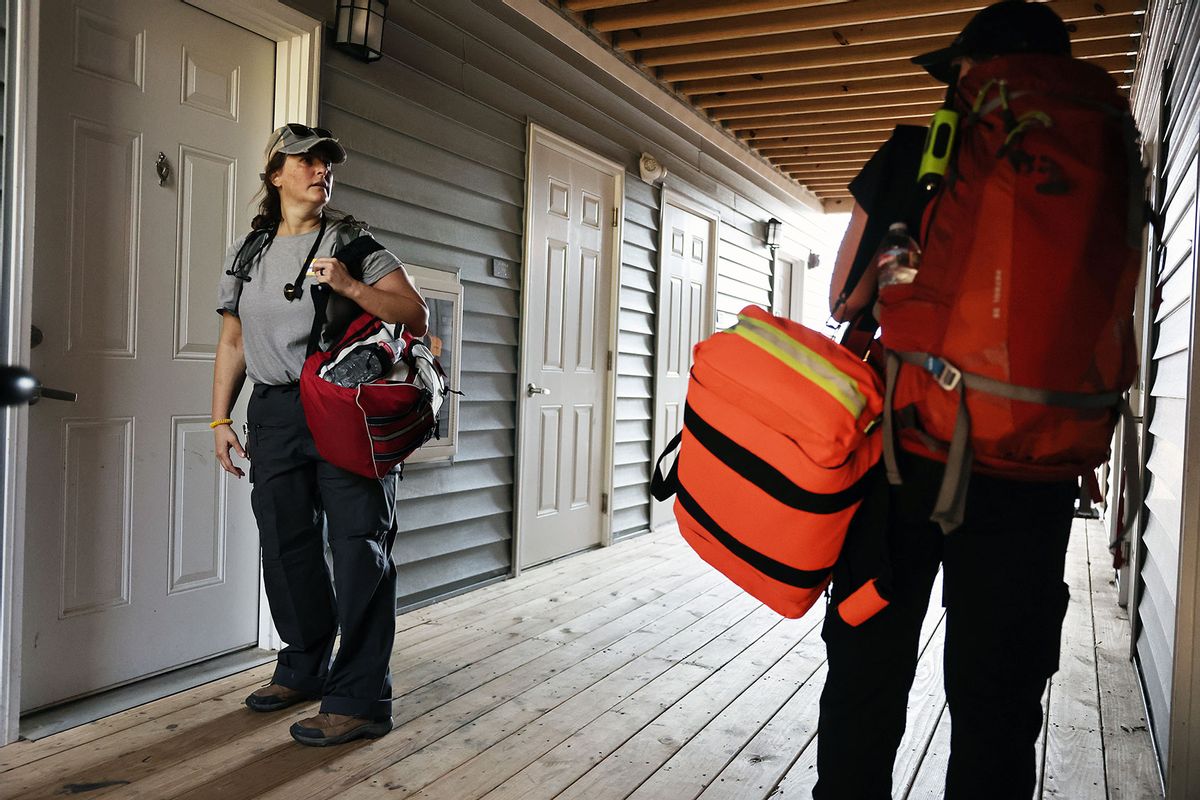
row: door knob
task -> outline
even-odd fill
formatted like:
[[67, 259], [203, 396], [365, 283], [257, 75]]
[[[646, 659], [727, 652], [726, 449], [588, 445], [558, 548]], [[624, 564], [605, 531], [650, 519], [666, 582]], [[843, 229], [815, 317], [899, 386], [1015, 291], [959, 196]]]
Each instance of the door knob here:
[[551, 389], [539, 387], [532, 383], [527, 384], [527, 396], [532, 397], [538, 394], [549, 395]]
[[171, 174], [171, 168], [169, 162], [165, 153], [160, 151], [155, 164], [155, 168], [158, 178], [158, 182], [159, 186], [164, 186], [169, 179]]
[[43, 332], [35, 325], [31, 325], [30, 340], [30, 348], [32, 349], [37, 347], [43, 342], [44, 338]]
[[9, 406], [27, 403], [31, 405], [44, 398], [73, 402], [77, 401], [77, 393], [46, 388], [26, 369], [16, 366], [0, 366], [0, 406]]

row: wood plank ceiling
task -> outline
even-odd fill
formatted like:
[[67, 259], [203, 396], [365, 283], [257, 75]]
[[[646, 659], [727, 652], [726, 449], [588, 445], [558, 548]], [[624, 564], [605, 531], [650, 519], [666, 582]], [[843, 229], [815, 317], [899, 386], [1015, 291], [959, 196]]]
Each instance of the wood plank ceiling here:
[[[945, 88], [909, 61], [912, 56], [947, 45], [988, 0], [559, 0], [560, 7], [577, 22], [746, 144], [783, 173], [817, 194], [828, 211], [846, 211], [853, 204], [846, 186], [897, 123], [925, 124], [944, 97]], [[1104, 67], [1126, 88], [1131, 82], [1146, 0], [1046, 0], [1070, 27], [1074, 54]]]

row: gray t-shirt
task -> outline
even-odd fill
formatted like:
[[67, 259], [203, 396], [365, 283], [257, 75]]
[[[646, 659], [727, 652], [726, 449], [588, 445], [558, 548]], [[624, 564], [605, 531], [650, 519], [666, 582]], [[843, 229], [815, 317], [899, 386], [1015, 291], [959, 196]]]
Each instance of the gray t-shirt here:
[[[251, 265], [248, 282], [227, 273], [246, 237], [239, 238], [227, 252], [218, 288], [218, 313], [233, 313], [241, 318], [247, 377], [256, 384], [282, 385], [297, 382], [301, 373], [315, 313], [311, 295], [312, 278], [306, 277], [301, 298], [289, 302], [284, 295], [284, 286], [294, 281], [318, 234], [316, 230], [297, 236], [277, 236], [270, 246]], [[401, 261], [388, 250], [380, 250], [366, 257], [362, 265], [361, 281], [370, 285], [403, 266]], [[331, 292], [327, 309], [327, 330], [341, 330], [360, 311], [354, 302]], [[329, 257], [343, 244], [356, 236], [348, 228], [334, 224], [327, 229], [314, 258]]]

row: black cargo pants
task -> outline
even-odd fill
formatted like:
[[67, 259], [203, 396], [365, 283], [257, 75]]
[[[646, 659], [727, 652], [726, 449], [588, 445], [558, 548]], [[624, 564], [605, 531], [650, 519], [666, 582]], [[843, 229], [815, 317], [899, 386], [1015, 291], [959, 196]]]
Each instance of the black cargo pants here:
[[[1041, 698], [1050, 677], [1058, 668], [1061, 631], [1069, 595], [1063, 580], [1066, 550], [1077, 490], [1075, 481], [1036, 484], [972, 475], [963, 527], [945, 536], [929, 519], [942, 475], [941, 465], [918, 457], [902, 457], [903, 486], [890, 487], [881, 479], [851, 526], [846, 553], [871, 525], [884, 528], [891, 562], [891, 605], [857, 628], [846, 625], [830, 606], [823, 629], [830, 667], [820, 704], [816, 800], [888, 800], [894, 759], [905, 728], [908, 698], [918, 659], [920, 631], [939, 564], [943, 567], [943, 603], [945, 607], [944, 681], [951, 719], [951, 752], [946, 784], [946, 800], [1032, 798], [1035, 781], [1035, 746], [1042, 724]], [[855, 558], [843, 558], [834, 572], [833, 605], [871, 574], [856, 575]]]
[[[251, 458], [252, 505], [259, 529], [266, 592], [274, 623], [286, 646], [280, 651], [273, 682], [322, 697], [321, 711], [383, 720], [391, 716], [391, 686], [389, 664], [394, 638], [396, 571], [390, 555], [396, 532], [394, 477], [371, 480], [326, 463], [318, 454], [304, 418], [298, 387], [255, 385], [249, 402], [247, 447]], [[331, 577], [325, 558], [322, 517], [327, 523], [333, 573]], [[339, 627], [342, 641], [331, 666], [330, 659]]]

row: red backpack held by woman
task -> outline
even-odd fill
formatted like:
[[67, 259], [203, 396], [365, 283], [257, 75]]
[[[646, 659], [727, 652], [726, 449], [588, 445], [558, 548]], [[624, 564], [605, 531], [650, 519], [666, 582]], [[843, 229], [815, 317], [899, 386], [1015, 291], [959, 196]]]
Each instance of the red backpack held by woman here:
[[[320, 456], [332, 464], [365, 477], [381, 478], [399, 465], [424, 443], [438, 435], [438, 414], [448, 390], [443, 370], [427, 346], [397, 326], [391, 326], [366, 311], [354, 319], [326, 351], [318, 346], [326, 320], [327, 288], [314, 286], [312, 293], [316, 311], [306, 359], [300, 378], [300, 391], [305, 417]], [[365, 345], [381, 346], [391, 351], [383, 376], [342, 386], [330, 379], [328, 367], [351, 351]], [[363, 233], [333, 254], [354, 274], [368, 254], [384, 248], [370, 236]]]

